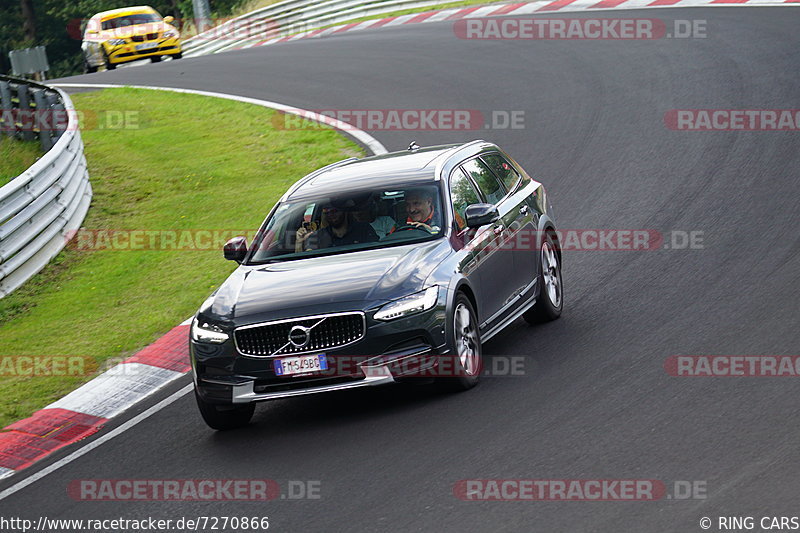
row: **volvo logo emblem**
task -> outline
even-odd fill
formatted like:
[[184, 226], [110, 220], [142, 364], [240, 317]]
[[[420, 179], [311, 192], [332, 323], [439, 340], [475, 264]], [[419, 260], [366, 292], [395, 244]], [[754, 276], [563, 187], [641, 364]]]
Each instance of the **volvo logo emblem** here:
[[288, 341], [297, 348], [305, 348], [309, 344], [311, 337], [310, 332], [311, 328], [304, 327], [299, 325], [294, 325], [291, 329], [288, 336]]

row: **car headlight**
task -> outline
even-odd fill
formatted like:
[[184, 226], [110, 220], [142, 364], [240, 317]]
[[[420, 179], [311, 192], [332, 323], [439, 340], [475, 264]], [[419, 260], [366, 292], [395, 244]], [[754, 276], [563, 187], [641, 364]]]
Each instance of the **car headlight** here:
[[106, 41], [109, 45], [116, 46], [122, 45], [126, 44], [126, 40], [122, 39], [113, 39]]
[[388, 321], [407, 316], [428, 310], [435, 306], [438, 298], [438, 286], [434, 286], [417, 293], [399, 299], [389, 303], [380, 308], [373, 317], [377, 320]]
[[177, 30], [171, 29], [170, 30], [166, 30], [163, 35], [166, 38], [177, 38], [181, 35], [180, 34]]
[[192, 340], [199, 342], [205, 342], [217, 344], [221, 344], [229, 339], [229, 335], [217, 326], [206, 322], [201, 323], [196, 317], [193, 321], [191, 328], [191, 334]]

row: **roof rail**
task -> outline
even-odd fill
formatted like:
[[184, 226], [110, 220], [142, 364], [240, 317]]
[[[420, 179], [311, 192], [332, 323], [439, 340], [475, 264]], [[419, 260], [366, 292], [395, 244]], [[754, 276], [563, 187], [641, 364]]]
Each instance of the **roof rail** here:
[[435, 168], [435, 174], [436, 180], [440, 180], [442, 170], [448, 159], [460, 151], [473, 145], [484, 143], [489, 143], [486, 141], [481, 139], [477, 139], [452, 148], [446, 152], [437, 157], [438, 161]]

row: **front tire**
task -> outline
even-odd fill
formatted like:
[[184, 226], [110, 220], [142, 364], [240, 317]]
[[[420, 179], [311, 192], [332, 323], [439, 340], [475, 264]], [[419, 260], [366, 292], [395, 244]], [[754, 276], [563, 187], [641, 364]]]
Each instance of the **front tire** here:
[[560, 317], [563, 307], [563, 287], [560, 261], [556, 241], [548, 231], [542, 244], [540, 254], [540, 272], [538, 282], [540, 292], [536, 302], [532, 308], [523, 314], [523, 318], [530, 324], [536, 324], [555, 320]]
[[[454, 303], [453, 314], [449, 322], [448, 333], [451, 340], [451, 347], [450, 351], [452, 359], [444, 368], [446, 376], [438, 378], [439, 384], [446, 390], [457, 392], [467, 390], [477, 385], [483, 365], [481, 340], [477, 316], [469, 299], [463, 292], [458, 292]], [[452, 368], [452, 376], [448, 374]]]
[[93, 73], [97, 72], [98, 68], [99, 67], [93, 66], [89, 63], [88, 59], [84, 58], [84, 72], [87, 73]]
[[150, 56], [150, 60], [152, 63], [156, 63], [161, 62], [161, 56], [152, 56], [151, 58]]
[[212, 404], [202, 400], [195, 388], [195, 397], [202, 417], [208, 426], [216, 430], [222, 431], [229, 430], [245, 426], [249, 423], [254, 413], [255, 407], [254, 403], [238, 406], [231, 405], [229, 406]]
[[110, 59], [106, 52], [103, 53], [104, 57], [105, 67], [107, 71], [111, 71], [116, 69], [116, 65], [110, 61]]

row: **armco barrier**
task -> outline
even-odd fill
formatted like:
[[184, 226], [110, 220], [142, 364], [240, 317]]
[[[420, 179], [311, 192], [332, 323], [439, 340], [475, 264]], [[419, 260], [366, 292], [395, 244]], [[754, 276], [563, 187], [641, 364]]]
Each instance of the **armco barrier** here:
[[[6, 296], [41, 270], [66, 245], [69, 234], [79, 228], [88, 210], [92, 194], [82, 142], [73, 106], [67, 94], [59, 90], [28, 81], [0, 76], [0, 125], [7, 134], [31, 140], [38, 137], [46, 153], [26, 171], [0, 188], [0, 298]], [[56, 114], [64, 120], [54, 120]]]
[[189, 57], [220, 52], [244, 42], [289, 35], [366, 16], [378, 15], [400, 10], [434, 6], [443, 3], [442, 1], [420, 0], [381, 0], [377, 1], [341, 0], [286, 0], [238, 17], [189, 39], [184, 42], [185, 55]]

